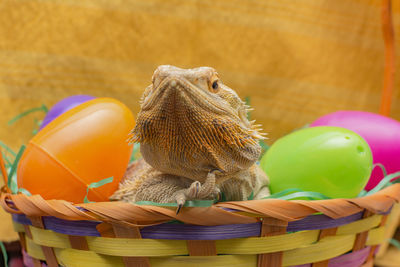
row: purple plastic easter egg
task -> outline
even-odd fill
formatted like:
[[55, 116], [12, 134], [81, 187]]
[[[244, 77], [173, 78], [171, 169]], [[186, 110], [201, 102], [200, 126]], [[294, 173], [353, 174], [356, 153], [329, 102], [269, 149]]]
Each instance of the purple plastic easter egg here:
[[[346, 128], [355, 132], [365, 139], [371, 148], [374, 164], [380, 163], [384, 166], [388, 174], [400, 171], [400, 122], [396, 120], [373, 113], [358, 111], [339, 111], [324, 116], [318, 119], [310, 125], [311, 127], [316, 126], [333, 126]], [[383, 172], [378, 168], [374, 168], [368, 183], [365, 188], [366, 190], [370, 190], [376, 186], [383, 178]]]
[[42, 122], [39, 131], [43, 128], [57, 117], [67, 111], [81, 104], [90, 100], [94, 99], [95, 97], [87, 95], [75, 95], [66, 98], [60, 101], [53, 106], [49, 111]]

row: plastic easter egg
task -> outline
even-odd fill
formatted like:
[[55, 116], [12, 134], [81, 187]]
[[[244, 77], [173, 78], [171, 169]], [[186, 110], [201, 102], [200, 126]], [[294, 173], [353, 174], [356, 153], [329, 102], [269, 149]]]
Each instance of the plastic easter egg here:
[[[311, 126], [334, 126], [346, 128], [351, 130], [363, 137], [370, 146], [373, 156], [373, 162], [383, 164], [388, 174], [400, 171], [400, 122], [393, 119], [376, 114], [367, 112], [355, 111], [340, 111], [329, 114], [320, 118], [311, 124]], [[368, 183], [365, 189], [370, 190], [376, 186], [383, 178], [383, 173], [380, 168], [375, 168], [372, 173]]]
[[372, 167], [372, 157], [370, 149], [365, 140], [355, 133], [347, 129], [335, 127], [315, 127], [300, 130], [292, 133], [276, 141], [269, 149], [263, 157], [261, 161], [261, 167], [266, 172], [270, 179], [270, 188], [272, 193], [277, 193], [287, 189], [297, 188], [306, 191], [318, 192], [332, 198], [352, 198], [357, 196], [362, 190], [366, 184], [371, 173]]
[[57, 117], [67, 111], [81, 104], [90, 100], [94, 99], [94, 97], [93, 96], [85, 95], [75, 95], [66, 98], [60, 101], [53, 106], [46, 115], [41, 124], [39, 130], [40, 130]]
[[28, 190], [31, 194], [39, 194], [46, 199], [62, 199], [76, 203], [82, 203], [84, 199], [88, 185], [106, 178], [113, 177], [113, 182], [97, 188], [89, 188], [88, 199], [92, 201], [107, 201], [110, 195], [117, 189], [118, 185], [126, 170], [133, 147], [126, 141], [131, 130], [134, 126], [134, 118], [132, 113], [125, 105], [118, 101], [110, 98], [98, 98], [84, 103], [60, 115], [39, 132], [29, 143], [19, 163], [17, 171], [18, 186]]

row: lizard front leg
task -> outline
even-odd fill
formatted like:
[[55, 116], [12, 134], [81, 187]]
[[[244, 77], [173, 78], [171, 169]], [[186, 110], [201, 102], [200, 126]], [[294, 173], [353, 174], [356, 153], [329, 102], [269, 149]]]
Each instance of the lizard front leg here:
[[178, 206], [176, 213], [178, 214], [184, 205], [187, 200], [200, 199], [209, 199], [210, 197], [213, 199], [217, 198], [220, 199], [221, 197], [221, 193], [218, 187], [215, 186], [216, 180], [216, 172], [219, 172], [219, 170], [211, 170], [208, 174], [204, 183], [202, 185], [198, 180], [192, 183], [189, 188], [180, 190], [176, 192], [175, 200]]
[[219, 189], [215, 186], [216, 174], [217, 170], [210, 171], [210, 172], [203, 184], [197, 181], [193, 182], [193, 180], [186, 178], [168, 174], [162, 173], [156, 170], [146, 163], [146, 162], [142, 160], [135, 164], [131, 164], [122, 183], [120, 184], [119, 188], [110, 199], [134, 203], [140, 201], [150, 201], [160, 203], [172, 203], [176, 202], [178, 205], [177, 212], [179, 212], [187, 200], [200, 199], [213, 199], [220, 196]]

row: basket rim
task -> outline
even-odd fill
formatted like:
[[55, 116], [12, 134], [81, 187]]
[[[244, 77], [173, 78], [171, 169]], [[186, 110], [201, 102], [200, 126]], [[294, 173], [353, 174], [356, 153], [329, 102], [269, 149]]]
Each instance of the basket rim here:
[[67, 220], [91, 220], [122, 224], [133, 226], [146, 226], [155, 225], [173, 220], [177, 220], [187, 224], [206, 225], [244, 224], [258, 222], [261, 218], [268, 217], [287, 222], [295, 221], [316, 213], [321, 213], [331, 218], [336, 219], [351, 215], [361, 211], [366, 210], [376, 213], [386, 213], [396, 202], [400, 202], [400, 184], [394, 184], [374, 194], [360, 198], [346, 199], [312, 200], [291, 200], [271, 199], [240, 201], [234, 201], [217, 203], [209, 207], [192, 207], [184, 208], [178, 215], [173, 208], [147, 205], [139, 205], [122, 202], [102, 202], [74, 204], [64, 200], [46, 200], [40, 195], [29, 196], [22, 194], [13, 194], [2, 191], [0, 197], [0, 204], [8, 213], [23, 214], [29, 217], [51, 216]]

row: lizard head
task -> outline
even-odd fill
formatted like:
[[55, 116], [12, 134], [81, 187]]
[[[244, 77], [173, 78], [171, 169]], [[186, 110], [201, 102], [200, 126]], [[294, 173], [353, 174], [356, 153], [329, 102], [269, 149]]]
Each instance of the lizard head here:
[[247, 106], [232, 89], [223, 84], [215, 70], [209, 67], [203, 67], [192, 69], [182, 69], [172, 66], [165, 65], [157, 68], [153, 76], [151, 85], [146, 88], [141, 100], [141, 109], [138, 115], [136, 126], [132, 131], [131, 142], [140, 142], [142, 155], [147, 162], [159, 171], [192, 179], [202, 181], [210, 170], [217, 169], [227, 175], [249, 168], [258, 159], [261, 149], [257, 140], [263, 138], [254, 124], [247, 119]]

